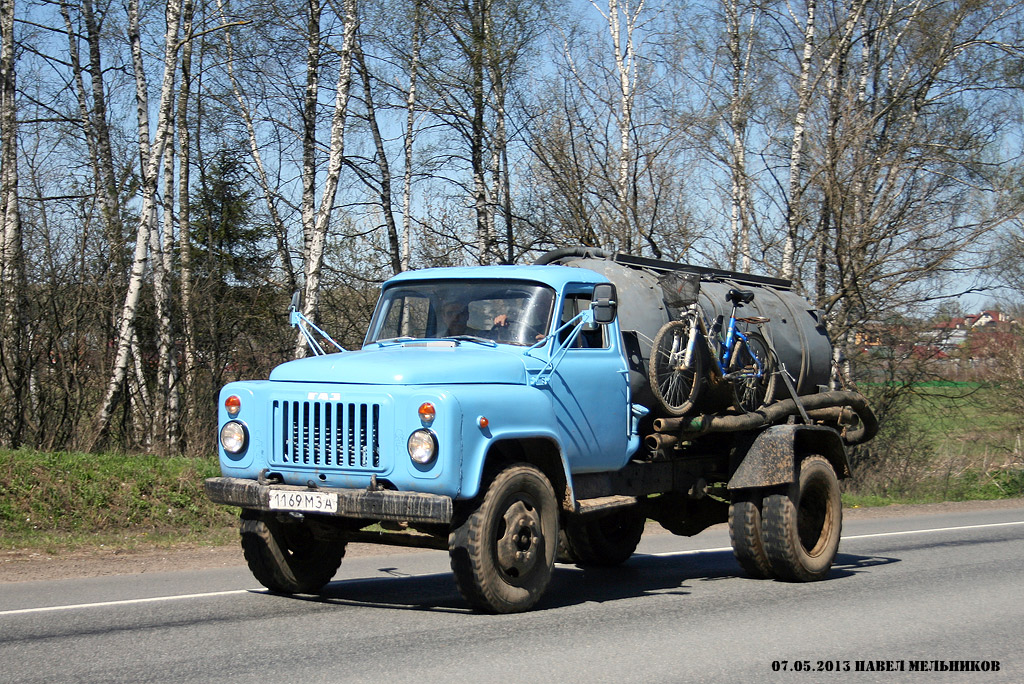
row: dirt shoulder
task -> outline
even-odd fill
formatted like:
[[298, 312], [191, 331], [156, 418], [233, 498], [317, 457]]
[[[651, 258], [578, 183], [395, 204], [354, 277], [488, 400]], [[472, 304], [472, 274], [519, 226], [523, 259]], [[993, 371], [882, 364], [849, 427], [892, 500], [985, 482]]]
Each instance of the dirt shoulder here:
[[[245, 567], [245, 562], [239, 545], [209, 546], [185, 543], [157, 548], [119, 549], [98, 547], [55, 554], [34, 550], [0, 550], [0, 583], [62, 579], [235, 567]], [[843, 515], [847, 519], [865, 519], [982, 510], [1024, 508], [1024, 498], [987, 501], [950, 502], [933, 504], [903, 505], [899, 504], [874, 508], [846, 508]], [[346, 553], [348, 557], [378, 555], [396, 552], [392, 547], [369, 544], [351, 543]], [[667, 533], [659, 525], [648, 523], [647, 533]], [[402, 552], [417, 551], [402, 548]]]

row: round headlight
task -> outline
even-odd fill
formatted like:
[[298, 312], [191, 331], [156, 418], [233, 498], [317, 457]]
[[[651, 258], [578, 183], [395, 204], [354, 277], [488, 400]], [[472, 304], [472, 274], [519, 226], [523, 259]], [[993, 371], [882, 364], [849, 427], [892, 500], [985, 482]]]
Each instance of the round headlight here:
[[230, 421], [225, 423], [220, 432], [220, 441], [221, 445], [226, 452], [232, 454], [237, 454], [244, 450], [247, 445], [247, 431], [244, 425], [237, 421]]
[[413, 432], [408, 439], [408, 449], [410, 457], [415, 463], [422, 465], [426, 465], [433, 461], [437, 454], [437, 442], [435, 436], [431, 431], [424, 429], [420, 429]]

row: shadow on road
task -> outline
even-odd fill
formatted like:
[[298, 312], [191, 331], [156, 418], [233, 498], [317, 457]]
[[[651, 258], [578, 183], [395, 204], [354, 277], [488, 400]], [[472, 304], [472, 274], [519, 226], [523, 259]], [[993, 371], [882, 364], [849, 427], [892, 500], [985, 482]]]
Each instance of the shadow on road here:
[[[535, 610], [554, 609], [591, 602], [606, 602], [659, 594], [686, 596], [698, 592], [700, 582], [727, 580], [756, 582], [745, 577], [730, 551], [712, 551], [684, 556], [637, 554], [624, 564], [613, 568], [579, 568], [572, 565], [558, 564], [546, 593]], [[326, 586], [318, 596], [291, 596], [294, 600], [354, 606], [465, 613], [471, 612], [459, 594], [453, 577], [450, 573], [410, 576], [401, 575], [393, 568], [380, 568], [380, 572], [391, 573], [391, 577], [337, 581]], [[840, 553], [827, 582], [850, 577], [875, 567], [900, 562], [895, 558]]]

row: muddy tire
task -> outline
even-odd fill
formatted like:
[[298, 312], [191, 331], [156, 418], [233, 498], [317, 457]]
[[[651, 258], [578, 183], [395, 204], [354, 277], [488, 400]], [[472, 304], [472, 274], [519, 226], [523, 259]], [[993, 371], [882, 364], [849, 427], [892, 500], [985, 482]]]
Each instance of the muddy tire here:
[[565, 531], [566, 545], [573, 562], [581, 566], [611, 567], [622, 564], [633, 555], [642, 536], [646, 521], [645, 517], [636, 507], [614, 511], [599, 517], [590, 516], [577, 518], [567, 525]]
[[761, 506], [762, 502], [760, 495], [741, 494], [734, 497], [729, 509], [729, 530], [731, 543], [736, 560], [749, 576], [756, 579], [764, 579], [772, 577], [772, 569], [764, 547], [761, 530], [762, 524]]
[[782, 580], [803, 582], [820, 580], [827, 577], [835, 558], [840, 540], [842, 521], [842, 509], [838, 480], [830, 463], [822, 456], [808, 456], [802, 461], [797, 482], [790, 485], [788, 493], [771, 495], [765, 498], [762, 510], [762, 533], [765, 550], [775, 576]]
[[683, 365], [685, 352], [690, 340], [691, 322], [678, 320], [666, 323], [657, 333], [652, 343], [652, 348], [648, 371], [650, 387], [662, 412], [674, 416], [681, 416], [693, 410], [699, 399], [703, 387], [704, 377], [702, 353], [699, 344], [692, 356], [689, 367]]
[[517, 464], [500, 471], [490, 484], [478, 505], [449, 534], [450, 561], [460, 593], [475, 609], [495, 613], [511, 613], [529, 610], [541, 598], [550, 580], [559, 541], [559, 507], [553, 488], [542, 472], [531, 465]]
[[328, 542], [315, 538], [307, 526], [301, 522], [282, 523], [275, 514], [245, 509], [241, 513], [240, 530], [243, 553], [252, 574], [264, 587], [278, 593], [316, 593], [333, 578], [345, 553], [346, 544], [342, 542]]

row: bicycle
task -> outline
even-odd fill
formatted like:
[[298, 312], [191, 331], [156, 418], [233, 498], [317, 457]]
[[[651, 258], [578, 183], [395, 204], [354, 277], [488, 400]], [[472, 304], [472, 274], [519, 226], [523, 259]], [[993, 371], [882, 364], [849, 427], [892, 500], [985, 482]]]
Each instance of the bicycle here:
[[[720, 315], [710, 328], [694, 296], [680, 317], [663, 325], [653, 340], [649, 372], [650, 385], [662, 409], [671, 416], [682, 416], [698, 406], [706, 384], [714, 377], [720, 377], [732, 384], [734, 403], [745, 412], [753, 412], [773, 399], [775, 387], [776, 356], [765, 337], [758, 332], [740, 330], [738, 323], [760, 327], [771, 319], [759, 316], [736, 317], [737, 309], [753, 301], [755, 292], [733, 288], [727, 293], [727, 300], [733, 304], [725, 335], [720, 337], [724, 318]], [[704, 367], [710, 360], [710, 367], [706, 373]]]

